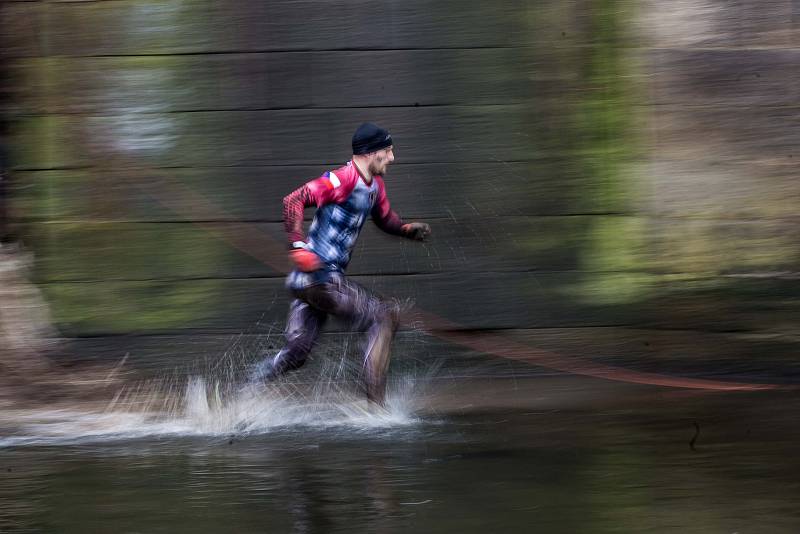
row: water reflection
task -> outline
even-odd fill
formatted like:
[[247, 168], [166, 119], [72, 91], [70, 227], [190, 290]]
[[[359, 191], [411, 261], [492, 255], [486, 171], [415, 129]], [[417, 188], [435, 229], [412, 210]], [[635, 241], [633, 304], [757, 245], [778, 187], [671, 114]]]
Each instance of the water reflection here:
[[[793, 532], [800, 524], [800, 515], [794, 505], [800, 495], [800, 462], [793, 454], [798, 437], [794, 417], [798, 402], [794, 394], [673, 394], [656, 389], [625, 386], [618, 396], [593, 395], [589, 403], [548, 410], [526, 391], [527, 405], [512, 409], [480, 411], [450, 407], [433, 422], [426, 416], [418, 425], [376, 430], [345, 428], [284, 428], [265, 435], [157, 438], [92, 445], [6, 448], [2, 454], [0, 485], [0, 530], [105, 531], [187, 532], [393, 532], [414, 530], [425, 532], [532, 532], [686, 532]], [[533, 382], [550, 397], [571, 384], [540, 379]], [[512, 399], [506, 384], [497, 383], [494, 392]], [[462, 390], [460, 401], [470, 399]]]

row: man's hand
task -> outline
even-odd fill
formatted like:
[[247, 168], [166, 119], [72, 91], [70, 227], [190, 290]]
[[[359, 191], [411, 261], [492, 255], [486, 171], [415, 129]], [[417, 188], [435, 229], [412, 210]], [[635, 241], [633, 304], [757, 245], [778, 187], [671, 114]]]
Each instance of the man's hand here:
[[314, 252], [301, 248], [290, 250], [289, 257], [292, 263], [302, 272], [310, 272], [318, 270], [322, 268], [322, 263], [319, 258]]
[[411, 239], [422, 241], [431, 234], [431, 229], [428, 224], [420, 222], [413, 222], [402, 225], [401, 229], [403, 233], [403, 235]]

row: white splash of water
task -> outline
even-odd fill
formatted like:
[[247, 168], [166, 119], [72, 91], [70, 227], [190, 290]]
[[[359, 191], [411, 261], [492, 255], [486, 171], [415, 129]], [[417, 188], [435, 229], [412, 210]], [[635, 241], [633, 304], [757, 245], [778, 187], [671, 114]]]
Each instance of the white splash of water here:
[[417, 424], [421, 420], [413, 414], [413, 400], [417, 382], [413, 379], [395, 380], [387, 398], [386, 407], [371, 406], [358, 392], [347, 390], [341, 382], [326, 381], [313, 384], [297, 384], [282, 382], [264, 385], [250, 385], [236, 389], [217, 382], [210, 383], [201, 377], [190, 377], [182, 392], [176, 393], [174, 385], [166, 388], [161, 384], [143, 384], [119, 393], [105, 409], [91, 410], [39, 410], [13, 414], [11, 431], [0, 430], [0, 447], [27, 445], [57, 445], [146, 438], [150, 437], [255, 435], [288, 428], [335, 428], [357, 430], [383, 429]]
[[123, 440], [202, 436], [217, 437], [247, 436], [287, 430], [326, 430], [352, 432], [372, 432], [404, 428], [423, 423], [418, 413], [427, 410], [428, 389], [439, 374], [442, 360], [431, 357], [421, 338], [409, 338], [414, 356], [400, 359], [390, 373], [385, 407], [369, 404], [360, 388], [362, 370], [360, 363], [349, 356], [352, 352], [349, 338], [319, 350], [319, 356], [299, 372], [291, 373], [272, 383], [248, 384], [247, 379], [256, 363], [273, 349], [274, 336], [262, 336], [252, 339], [237, 335], [223, 354], [199, 365], [199, 359], [187, 368], [174, 370], [174, 375], [163, 374], [160, 379], [126, 383], [108, 395], [108, 401], [93, 404], [77, 401], [65, 403], [63, 408], [0, 410], [0, 448], [19, 445], [65, 445]]

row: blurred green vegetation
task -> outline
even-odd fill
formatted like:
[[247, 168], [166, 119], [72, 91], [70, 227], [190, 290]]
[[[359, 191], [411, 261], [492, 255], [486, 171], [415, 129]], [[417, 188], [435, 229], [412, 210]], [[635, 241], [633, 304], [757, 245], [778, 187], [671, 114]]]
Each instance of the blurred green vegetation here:
[[[579, 92], [572, 119], [577, 129], [573, 163], [578, 174], [589, 176], [598, 186], [588, 202], [616, 204], [623, 214], [634, 212], [641, 201], [634, 174], [636, 162], [642, 157], [643, 149], [639, 136], [642, 130], [637, 111], [641, 106], [639, 85], [630, 51], [631, 40], [629, 36], [632, 2], [625, 0], [595, 0], [587, 5], [587, 33], [579, 68], [581, 81], [586, 89]], [[578, 266], [585, 274], [580, 287], [572, 290], [573, 296], [588, 304], [625, 304], [647, 299], [652, 289], [652, 277], [641, 272], [647, 270], [646, 255], [641, 252], [646, 246], [646, 228], [641, 218], [621, 217], [595, 217], [588, 222], [586, 248]]]
[[167, 332], [173, 329], [190, 327], [196, 322], [217, 312], [212, 305], [218, 300], [222, 284], [215, 280], [204, 280], [187, 286], [172, 281], [164, 282], [129, 282], [125, 283], [99, 282], [90, 284], [72, 283], [44, 284], [42, 288], [44, 295], [51, 304], [53, 319], [65, 335], [88, 335]]

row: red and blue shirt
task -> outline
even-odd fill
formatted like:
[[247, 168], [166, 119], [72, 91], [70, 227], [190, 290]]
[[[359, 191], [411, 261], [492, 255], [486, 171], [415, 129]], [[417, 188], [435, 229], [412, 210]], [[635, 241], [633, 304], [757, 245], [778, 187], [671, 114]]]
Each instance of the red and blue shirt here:
[[[344, 273], [349, 262], [351, 253], [366, 219], [370, 216], [379, 228], [391, 234], [402, 235], [402, 220], [390, 207], [382, 177], [375, 175], [369, 184], [362, 175], [353, 161], [336, 170], [326, 172], [320, 177], [307, 183], [284, 198], [284, 222], [290, 245], [294, 247], [302, 246], [318, 255], [324, 266], [321, 272], [306, 273], [298, 270], [292, 271], [287, 278], [287, 287], [291, 289], [302, 289], [316, 283], [324, 282], [332, 272]], [[312, 206], [317, 208], [307, 236], [303, 235], [303, 208]]]

